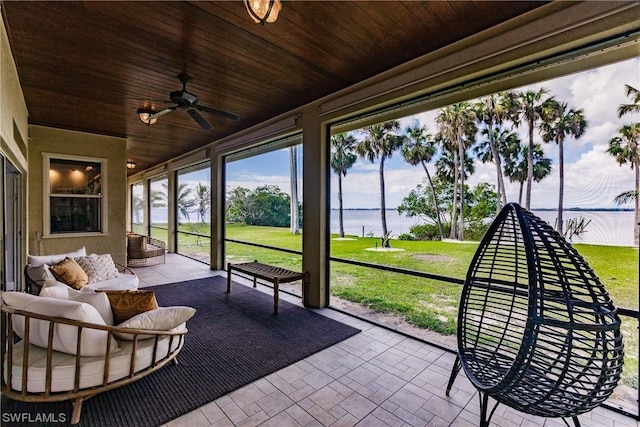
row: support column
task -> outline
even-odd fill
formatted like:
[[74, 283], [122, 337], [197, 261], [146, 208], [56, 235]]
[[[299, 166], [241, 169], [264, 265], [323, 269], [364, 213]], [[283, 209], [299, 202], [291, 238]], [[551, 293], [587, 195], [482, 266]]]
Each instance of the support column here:
[[300, 123], [303, 130], [303, 198], [302, 269], [308, 273], [309, 282], [303, 300], [307, 306], [317, 308], [324, 307], [329, 304], [328, 234], [329, 220], [329, 182], [328, 167], [329, 169], [328, 131], [319, 118], [317, 107], [308, 106], [303, 112]]
[[211, 216], [210, 220], [211, 228], [210, 261], [210, 268], [213, 270], [222, 270], [226, 267], [224, 256], [224, 233], [225, 223], [224, 202], [225, 198], [224, 177], [224, 171], [225, 165], [222, 157], [212, 149], [209, 156], [211, 169], [210, 179], [211, 199], [210, 212]]
[[169, 191], [167, 196], [168, 216], [168, 234], [167, 251], [171, 253], [175, 253], [177, 248], [176, 249], [177, 208], [176, 204], [177, 198], [176, 171], [167, 171], [167, 183]]

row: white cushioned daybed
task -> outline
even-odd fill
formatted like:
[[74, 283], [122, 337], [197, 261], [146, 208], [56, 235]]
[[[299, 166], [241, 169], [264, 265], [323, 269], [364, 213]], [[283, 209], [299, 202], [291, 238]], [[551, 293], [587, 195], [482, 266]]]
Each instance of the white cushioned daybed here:
[[[20, 292], [4, 292], [2, 310], [2, 394], [12, 399], [30, 402], [73, 400], [72, 425], [79, 422], [83, 400], [96, 394], [128, 384], [155, 371], [171, 361], [177, 364], [176, 356], [182, 348], [187, 330], [185, 322], [195, 314], [195, 309], [181, 306], [149, 308], [114, 326], [113, 322], [118, 313], [112, 311], [107, 293], [90, 289], [78, 291], [68, 288], [68, 299], [36, 296]], [[127, 293], [153, 293], [150, 291], [121, 291]]]
[[[86, 287], [91, 289], [126, 290], [136, 290], [139, 285], [139, 278], [128, 268], [115, 263], [109, 254], [98, 255], [94, 254], [87, 255], [86, 249], [83, 247], [75, 251], [65, 253], [41, 256], [28, 255], [24, 274], [27, 292], [34, 294], [40, 294], [45, 288], [64, 283], [75, 288]], [[80, 267], [86, 275], [82, 277], [80, 282], [76, 285], [74, 276], [71, 281], [65, 281], [66, 276], [64, 270], [61, 275], [57, 275], [56, 271], [61, 272], [59, 267], [63, 265], [67, 267]], [[46, 292], [41, 296], [50, 296]], [[81, 282], [86, 279], [86, 283]]]

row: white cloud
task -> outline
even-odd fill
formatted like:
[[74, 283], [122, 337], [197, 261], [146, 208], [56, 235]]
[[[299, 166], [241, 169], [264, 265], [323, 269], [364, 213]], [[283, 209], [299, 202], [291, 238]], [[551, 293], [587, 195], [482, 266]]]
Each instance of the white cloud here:
[[[633, 172], [628, 166], [620, 167], [606, 151], [608, 141], [615, 136], [621, 125], [631, 121], [633, 117], [617, 118], [617, 106], [630, 101], [624, 94], [624, 83], [640, 88], [640, 59], [637, 58], [529, 86], [534, 89], [544, 86], [559, 100], [574, 108], [582, 108], [589, 125], [584, 135], [578, 140], [570, 138], [565, 141], [565, 207], [593, 208], [598, 207], [616, 207], [612, 199], [621, 192], [632, 189], [634, 185]], [[374, 163], [360, 158], [343, 179], [344, 203], [346, 208], [379, 208], [379, 159]], [[386, 162], [385, 175], [387, 207], [396, 207], [402, 200], [426, 176], [421, 167], [412, 167], [406, 164], [398, 153]], [[553, 172], [540, 183], [534, 183], [532, 191], [532, 208], [557, 208], [559, 173], [557, 162], [558, 149], [556, 144], [543, 144], [545, 154], [553, 159]], [[269, 164], [265, 176], [257, 173], [255, 168], [248, 168], [252, 172], [235, 173], [227, 183], [229, 188], [240, 186], [251, 188], [267, 184], [277, 185], [285, 192], [289, 191], [288, 167], [281, 167], [282, 175], [276, 175], [274, 165]], [[427, 126], [429, 133], [435, 134], [437, 130], [435, 118], [439, 111], [435, 110], [400, 119], [402, 130], [416, 122]], [[472, 186], [484, 181], [495, 185], [495, 165], [483, 164], [475, 160], [476, 172], [467, 182]], [[509, 201], [518, 201], [519, 184], [510, 182], [505, 179]], [[337, 208], [337, 175], [331, 172], [331, 206]], [[523, 142], [526, 141], [527, 126], [521, 126], [517, 131]], [[534, 134], [535, 142], [542, 142], [537, 130]], [[436, 173], [433, 163], [429, 165], [431, 173]]]
[[269, 185], [275, 185], [279, 187], [281, 191], [288, 193], [290, 192], [290, 182], [288, 176], [278, 175], [266, 175], [238, 174], [226, 182], [227, 187], [227, 191], [237, 187], [243, 187], [252, 190], [260, 186]]

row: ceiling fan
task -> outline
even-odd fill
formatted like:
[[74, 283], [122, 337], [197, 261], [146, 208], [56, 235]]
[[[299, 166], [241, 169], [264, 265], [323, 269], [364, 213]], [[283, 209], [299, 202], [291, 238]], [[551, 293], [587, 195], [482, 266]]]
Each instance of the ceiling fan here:
[[213, 127], [199, 112], [204, 112], [226, 118], [231, 120], [238, 121], [239, 117], [237, 115], [199, 104], [197, 96], [191, 93], [186, 90], [186, 84], [193, 79], [186, 73], [180, 73], [177, 77], [183, 85], [182, 90], [170, 92], [170, 102], [175, 105], [156, 112], [148, 109], [138, 109], [139, 119], [148, 125], [155, 124], [159, 117], [179, 109], [186, 111], [203, 130], [209, 130]]

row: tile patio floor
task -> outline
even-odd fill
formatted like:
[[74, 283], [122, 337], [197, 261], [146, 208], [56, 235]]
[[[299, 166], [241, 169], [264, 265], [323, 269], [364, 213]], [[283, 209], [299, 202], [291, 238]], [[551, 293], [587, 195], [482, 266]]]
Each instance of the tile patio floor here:
[[[286, 427], [291, 426], [399, 426], [477, 426], [479, 418], [478, 398], [472, 386], [463, 373], [457, 377], [450, 398], [444, 394], [454, 357], [451, 353], [327, 308], [315, 311], [360, 329], [361, 333], [218, 399], [166, 424], [161, 427], [260, 426]], [[175, 254], [168, 254], [166, 264], [134, 269], [144, 287], [216, 275], [226, 276], [225, 271], [211, 271], [206, 265]], [[500, 405], [492, 419], [491, 426], [565, 426], [561, 419], [545, 419], [520, 413]], [[604, 408], [598, 408], [579, 417], [582, 426], [613, 427], [640, 427], [640, 422]], [[280, 297], [296, 304], [301, 304], [299, 299], [281, 293]], [[236, 282], [250, 285], [249, 281], [233, 276]], [[264, 286], [265, 292], [273, 292]]]

